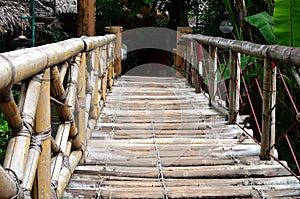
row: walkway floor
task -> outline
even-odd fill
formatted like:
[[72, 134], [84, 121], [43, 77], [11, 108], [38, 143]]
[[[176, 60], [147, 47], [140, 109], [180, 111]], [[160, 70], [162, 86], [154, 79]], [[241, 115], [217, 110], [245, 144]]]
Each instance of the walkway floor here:
[[78, 166], [62, 198], [205, 198], [249, 198], [300, 197], [300, 188], [299, 181], [288, 173], [281, 165], [274, 161], [259, 161], [259, 146], [248, 138], [242, 139], [242, 131], [234, 125], [226, 125], [225, 118], [217, 111], [209, 107], [207, 99], [201, 94], [195, 94], [192, 88], [186, 85], [183, 79], [155, 77], [124, 76], [117, 81], [112, 93], [108, 96], [106, 105], [101, 115], [88, 143], [88, 154], [87, 163]]

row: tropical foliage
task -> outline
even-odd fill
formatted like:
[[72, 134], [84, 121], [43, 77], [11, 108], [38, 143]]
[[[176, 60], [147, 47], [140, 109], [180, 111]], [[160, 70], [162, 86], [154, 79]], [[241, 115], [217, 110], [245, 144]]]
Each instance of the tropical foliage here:
[[278, 44], [287, 46], [298, 47], [300, 46], [300, 28], [299, 30], [300, 19], [299, 15], [300, 11], [300, 1], [298, 0], [275, 0], [274, 14], [275, 30], [275, 34], [277, 38], [278, 42]]

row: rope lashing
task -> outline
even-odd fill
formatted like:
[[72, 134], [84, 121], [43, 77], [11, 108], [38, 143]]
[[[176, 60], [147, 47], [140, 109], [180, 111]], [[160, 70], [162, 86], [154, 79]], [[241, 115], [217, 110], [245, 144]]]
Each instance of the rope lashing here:
[[47, 128], [42, 131], [37, 133], [33, 135], [32, 136], [32, 140], [30, 146], [30, 148], [32, 148], [40, 152], [42, 152], [42, 145], [43, 141], [49, 139], [51, 137], [51, 133], [52, 131], [51, 126]]

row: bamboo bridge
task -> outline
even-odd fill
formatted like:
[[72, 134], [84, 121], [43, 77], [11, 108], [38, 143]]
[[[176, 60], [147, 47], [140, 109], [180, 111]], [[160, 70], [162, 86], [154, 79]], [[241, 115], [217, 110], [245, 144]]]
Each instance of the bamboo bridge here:
[[[108, 27], [110, 34], [103, 36], [75, 38], [48, 45], [14, 51], [0, 54], [0, 107], [8, 122], [11, 132], [4, 163], [0, 167], [0, 198], [151, 198], [300, 198], [299, 164], [292, 146], [290, 149], [298, 171], [292, 170], [284, 160], [279, 160], [280, 154], [276, 147], [284, 139], [290, 144], [289, 135], [300, 120], [299, 114], [289, 129], [282, 136], [275, 136], [275, 109], [281, 94], [276, 93], [276, 80], [285, 83], [279, 64], [286, 64], [292, 67], [300, 67], [300, 49], [281, 46], [272, 46], [192, 34], [189, 28], [178, 28], [175, 58], [175, 69], [159, 69], [159, 75], [150, 76], [144, 71], [122, 74], [121, 57], [122, 38], [121, 27]], [[246, 69], [250, 64], [252, 56], [263, 64], [252, 77], [254, 82], [248, 85], [244, 75]], [[263, 109], [257, 114], [248, 90], [258, 86]], [[248, 115], [242, 115], [240, 106], [246, 98], [252, 112]], [[20, 88], [20, 96], [16, 102], [12, 95], [12, 88], [16, 85]], [[255, 120], [260, 136], [259, 140], [254, 133], [254, 128], [247, 123], [251, 119]], [[296, 113], [299, 113], [289, 91], [285, 85], [287, 94], [290, 98]], [[224, 48], [229, 53], [222, 58], [221, 52]], [[244, 67], [243, 59], [244, 55], [249, 56]]]

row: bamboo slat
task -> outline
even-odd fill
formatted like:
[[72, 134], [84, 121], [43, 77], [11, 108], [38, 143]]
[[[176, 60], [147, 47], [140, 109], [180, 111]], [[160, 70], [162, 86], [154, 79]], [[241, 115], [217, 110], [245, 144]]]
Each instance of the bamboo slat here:
[[37, 150], [42, 150], [40, 156], [39, 161], [37, 166], [35, 182], [34, 189], [32, 194], [34, 198], [52, 198], [51, 185], [51, 166], [50, 162], [51, 158], [51, 142], [50, 138], [51, 132], [51, 125], [50, 90], [50, 68], [45, 70], [42, 83], [41, 90], [41, 94], [39, 100], [38, 106], [35, 123], [36, 121], [35, 129], [37, 136], [42, 136], [37, 138], [38, 140], [36, 144], [41, 145], [39, 149], [35, 147], [33, 147]]
[[60, 173], [58, 184], [57, 188], [56, 193], [59, 198], [61, 198], [63, 191], [69, 182], [70, 179], [72, 174], [75, 169], [75, 168], [82, 157], [82, 152], [80, 151], [73, 151], [70, 155], [68, 159], [68, 161], [63, 167]]
[[[32, 127], [30, 127], [31, 129], [34, 125], [35, 117], [36, 117], [36, 113], [39, 108], [40, 108], [44, 109], [38, 104], [41, 99], [40, 100], [41, 92], [42, 91], [46, 91], [45, 88], [41, 88], [42, 75], [36, 75], [29, 83], [28, 88], [26, 94], [26, 96], [22, 113], [22, 117], [24, 122], [25, 122]], [[27, 159], [27, 162], [24, 171], [24, 177], [21, 186], [25, 191], [26, 189], [26, 195], [30, 195], [34, 181], [37, 167], [41, 150], [41, 149], [37, 140], [32, 139], [31, 144], [32, 142]]]
[[[86, 119], [87, 121], [86, 114], [86, 83], [85, 85], [86, 77], [86, 53], [83, 53], [81, 59], [81, 63], [79, 68], [79, 72], [78, 89], [77, 88], [78, 96], [78, 109], [76, 112], [79, 114], [75, 115], [75, 121], [77, 125], [78, 132], [79, 138], [81, 141], [85, 149], [87, 141], [85, 132], [86, 130]], [[84, 152], [82, 161], [83, 160], [84, 161], [86, 156], [85, 152]]]
[[18, 188], [16, 183], [6, 171], [0, 166], [0, 199], [4, 199], [11, 198], [14, 196], [16, 196], [18, 192]]

